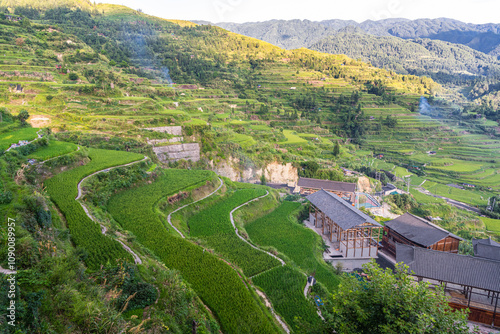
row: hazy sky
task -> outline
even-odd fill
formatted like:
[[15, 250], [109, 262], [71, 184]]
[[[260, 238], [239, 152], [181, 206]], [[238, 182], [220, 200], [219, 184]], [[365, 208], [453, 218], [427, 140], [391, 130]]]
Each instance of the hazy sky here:
[[98, 2], [120, 4], [136, 9], [142, 9], [145, 13], [169, 19], [204, 20], [215, 22], [242, 22], [261, 21], [273, 19], [303, 19], [316, 20], [339, 19], [350, 19], [360, 22], [368, 19], [372, 20], [403, 17], [408, 19], [446, 17], [472, 23], [500, 23], [500, 0], [494, 0], [201, 0], [200, 0], [97, 0]]

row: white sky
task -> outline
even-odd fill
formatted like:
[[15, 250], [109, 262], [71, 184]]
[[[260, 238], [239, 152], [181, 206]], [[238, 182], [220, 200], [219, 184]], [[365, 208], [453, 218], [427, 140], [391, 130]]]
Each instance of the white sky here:
[[350, 19], [360, 22], [368, 19], [373, 20], [388, 18], [398, 18], [402, 17], [410, 19], [447, 17], [470, 23], [500, 23], [500, 0], [494, 0], [201, 0], [200, 0], [95, 0], [99, 2], [125, 5], [134, 9], [142, 9], [145, 13], [169, 19], [202, 20], [213, 22], [244, 22], [263, 21], [273, 19], [308, 19], [314, 21], [333, 19]]

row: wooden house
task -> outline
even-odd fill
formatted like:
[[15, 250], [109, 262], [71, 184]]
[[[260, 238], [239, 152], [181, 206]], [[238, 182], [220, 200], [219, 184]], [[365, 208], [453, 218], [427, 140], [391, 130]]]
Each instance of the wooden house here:
[[467, 256], [396, 243], [396, 261], [404, 263], [409, 266], [409, 273], [420, 281], [424, 280], [429, 283], [431, 287], [444, 287], [445, 292], [449, 299], [449, 304], [452, 308], [460, 310], [469, 309], [468, 317], [470, 321], [500, 327], [499, 303], [500, 295], [500, 261], [477, 257]]
[[385, 223], [384, 234], [382, 241], [382, 245], [385, 251], [393, 256], [397, 256], [395, 244], [398, 243], [424, 248], [453, 253], [458, 253], [458, 249], [461, 238], [439, 227], [427, 220], [411, 214], [406, 212], [406, 214]]
[[335, 194], [340, 197], [349, 202], [354, 203], [356, 198], [356, 184], [354, 183], [341, 182], [337, 181], [325, 180], [309, 178], [301, 178], [297, 181], [297, 189], [296, 191], [303, 195], [309, 195], [318, 191], [322, 189]]
[[377, 222], [335, 194], [322, 189], [306, 197], [310, 203], [310, 215], [309, 220], [317, 229], [320, 228], [323, 235], [328, 236], [329, 241], [333, 244], [341, 257], [346, 258], [358, 259], [365, 258], [376, 258], [378, 251], [378, 243], [382, 226]]

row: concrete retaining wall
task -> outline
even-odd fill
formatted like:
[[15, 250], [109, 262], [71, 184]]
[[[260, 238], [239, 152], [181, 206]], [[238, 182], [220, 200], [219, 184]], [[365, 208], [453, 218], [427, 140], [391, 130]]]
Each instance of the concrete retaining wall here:
[[200, 160], [200, 145], [197, 143], [192, 143], [188, 144], [180, 144], [165, 146], [158, 147], [154, 147], [153, 150], [161, 161], [164, 162], [177, 161], [182, 159], [186, 160], [190, 160], [195, 162]]
[[149, 130], [166, 133], [177, 136], [182, 136], [182, 127], [180, 126], [168, 126], [166, 127], [161, 127], [149, 128], [145, 128], [145, 130]]

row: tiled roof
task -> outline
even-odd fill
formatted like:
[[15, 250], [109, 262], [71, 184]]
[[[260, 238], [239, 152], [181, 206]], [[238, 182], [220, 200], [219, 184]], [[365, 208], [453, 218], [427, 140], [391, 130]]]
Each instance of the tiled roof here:
[[405, 214], [385, 223], [386, 227], [387, 227], [411, 241], [424, 247], [428, 247], [445, 238], [451, 236], [459, 240], [462, 239], [441, 228], [424, 219], [409, 213]]
[[414, 272], [414, 275], [436, 280], [492, 291], [500, 292], [500, 262], [476, 257], [455, 254], [447, 252], [437, 251], [396, 243], [396, 262], [403, 262], [408, 265], [410, 270]]
[[472, 239], [474, 254], [475, 256], [495, 260], [500, 262], [500, 244], [494, 241], [490, 239]]
[[367, 223], [380, 227], [381, 225], [370, 217], [348, 203], [335, 194], [329, 192], [322, 189], [306, 197], [309, 201], [337, 224], [344, 230], [345, 230]]
[[336, 181], [324, 180], [308, 178], [300, 178], [298, 181], [297, 186], [304, 188], [319, 189], [323, 189], [332, 191], [347, 192], [356, 192], [356, 183], [349, 183]]

